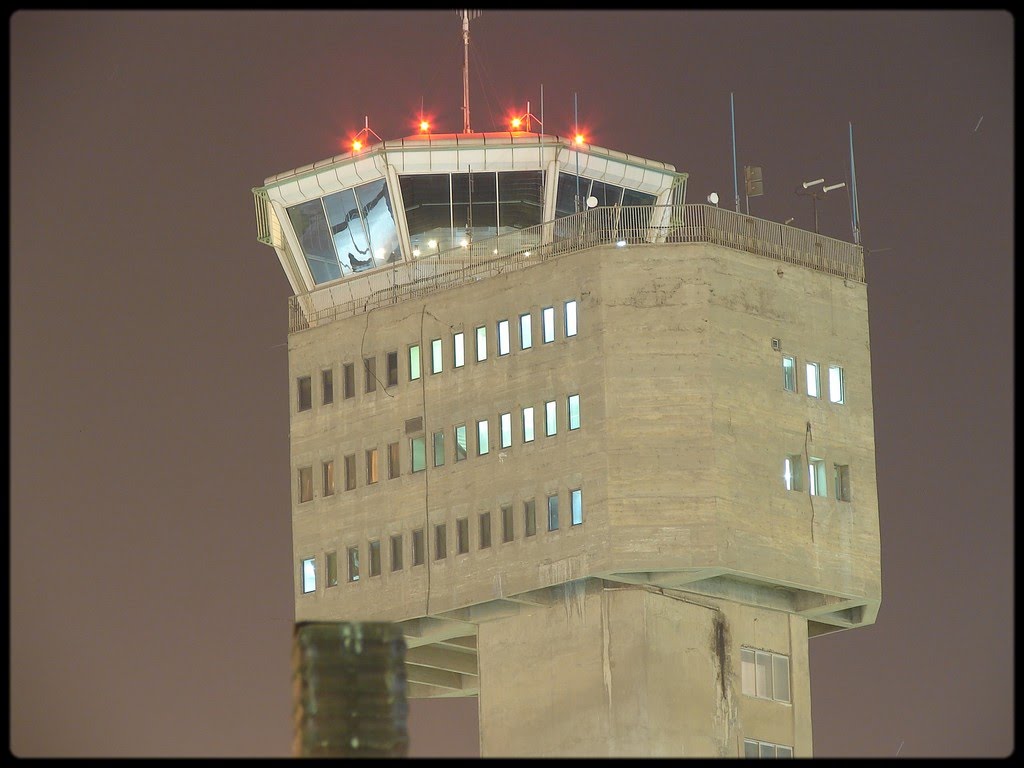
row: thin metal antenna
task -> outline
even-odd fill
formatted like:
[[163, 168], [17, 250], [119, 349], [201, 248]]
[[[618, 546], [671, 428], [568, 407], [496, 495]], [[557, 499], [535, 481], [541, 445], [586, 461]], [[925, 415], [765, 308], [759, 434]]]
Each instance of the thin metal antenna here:
[[740, 211], [740, 205], [738, 191], [737, 164], [736, 157], [735, 119], [733, 93], [731, 91], [730, 96], [732, 131], [733, 164], [734, 170], [734, 189], [735, 209], [738, 214]]
[[462, 18], [462, 23], [464, 47], [463, 88], [464, 133], [472, 133], [470, 121], [469, 92], [469, 23], [471, 19], [479, 17], [483, 11], [477, 11], [463, 10], [459, 12]]
[[543, 89], [543, 84], [540, 84], [540, 122], [543, 130], [544, 120]]
[[[575, 212], [581, 211], [580, 188], [579, 163], [579, 150], [577, 147], [576, 152], [576, 183]], [[574, 91], [574, 131], [573, 142], [575, 143], [575, 137], [579, 135], [578, 118], [578, 108], [577, 93]]]
[[849, 123], [850, 150], [852, 207], [852, 225], [854, 244], [859, 246], [860, 242], [860, 227], [858, 203], [857, 198], [855, 169], [854, 158], [854, 149], [852, 123]]

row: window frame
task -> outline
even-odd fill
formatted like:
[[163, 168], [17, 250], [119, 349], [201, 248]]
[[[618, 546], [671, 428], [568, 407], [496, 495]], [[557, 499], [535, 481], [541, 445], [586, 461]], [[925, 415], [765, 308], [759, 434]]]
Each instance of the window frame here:
[[547, 528], [548, 532], [554, 532], [560, 530], [559, 511], [559, 494], [555, 493], [547, 495]]
[[536, 437], [535, 410], [533, 406], [524, 406], [522, 409], [522, 418], [523, 440], [524, 444], [534, 442]]
[[399, 383], [399, 355], [397, 350], [385, 352], [386, 383], [384, 388], [390, 388], [397, 387]]
[[302, 558], [300, 562], [300, 585], [301, 595], [314, 594], [316, 591], [316, 556], [306, 558]]
[[388, 460], [388, 479], [395, 479], [401, 476], [400, 465], [400, 441], [387, 444]]
[[321, 461], [322, 469], [322, 496], [326, 497], [334, 495], [336, 490], [336, 484], [334, 474], [334, 458]]
[[557, 401], [553, 400], [545, 402], [545, 437], [557, 436]]
[[528, 312], [519, 315], [519, 337], [520, 351], [524, 351], [532, 348], [533, 344], [532, 339], [532, 313]]
[[808, 396], [817, 399], [821, 399], [820, 364], [812, 361], [805, 361], [805, 380], [806, 392]]
[[582, 489], [580, 488], [570, 489], [570, 497], [571, 527], [583, 524]]
[[491, 514], [489, 510], [478, 514], [478, 549], [485, 549], [491, 547]]
[[371, 578], [380, 576], [382, 571], [382, 567], [380, 547], [380, 540], [369, 540], [369, 575]]
[[488, 356], [487, 337], [487, 325], [482, 325], [475, 328], [475, 359], [477, 363], [485, 362]]
[[[563, 309], [563, 330], [566, 339], [574, 337], [578, 334], [578, 309], [576, 299], [565, 301]], [[570, 315], [572, 319], [572, 331], [570, 334]], [[571, 314], [569, 310], [570, 306], [572, 309]]]
[[[799, 392], [798, 383], [798, 378], [796, 374], [797, 366], [797, 357], [789, 355], [782, 355], [783, 383], [783, 387], [784, 391], [795, 393]], [[791, 362], [791, 366], [787, 369], [787, 361]]]
[[556, 337], [555, 326], [555, 306], [543, 307], [541, 311], [542, 325], [542, 344], [554, 343]]
[[358, 545], [347, 547], [347, 581], [353, 583], [360, 581], [360, 554]]
[[489, 454], [489, 419], [477, 420], [476, 425], [477, 451], [477, 456], [483, 456]]
[[[829, 383], [828, 387], [829, 393], [829, 403], [840, 405], [845, 405], [845, 373], [842, 366], [830, 364], [828, 368], [828, 377]], [[833, 371], [837, 371], [837, 376], [838, 384], [833, 384]], [[838, 399], [836, 399], [834, 389], [838, 388]]]
[[[568, 395], [566, 403], [567, 411], [567, 431], [574, 431], [579, 429], [581, 424], [580, 409], [580, 395], [577, 393]], [[573, 404], [575, 400], [575, 422], [573, 418]]]
[[[455, 463], [468, 460], [468, 438], [466, 428], [466, 424], [462, 424], [454, 426], [454, 433], [455, 439], [454, 443], [455, 453]], [[460, 429], [462, 437], [462, 446], [461, 450], [459, 441]]]
[[366, 485], [372, 485], [380, 481], [379, 460], [379, 452], [377, 447], [365, 450], [366, 468]]
[[497, 356], [501, 357], [509, 355], [511, 350], [511, 345], [509, 321], [506, 319], [498, 321], [496, 325], [496, 334]]
[[404, 567], [403, 558], [403, 535], [399, 533], [390, 536], [390, 552], [391, 572], [401, 571]]
[[312, 465], [302, 466], [297, 468], [298, 472], [298, 504], [313, 502], [315, 495], [313, 487]]
[[321, 385], [322, 405], [328, 405], [333, 404], [334, 400], [333, 383], [333, 368], [321, 369]]
[[444, 367], [443, 362], [443, 342], [441, 338], [431, 340], [431, 375], [435, 375], [443, 372]]
[[453, 368], [458, 369], [465, 366], [465, 343], [464, 332], [459, 332], [453, 333]]
[[337, 551], [325, 552], [325, 589], [338, 586], [337, 555]]
[[422, 365], [420, 345], [418, 343], [407, 346], [407, 358], [409, 369], [409, 382], [420, 380], [422, 374]]
[[297, 399], [296, 401], [297, 413], [312, 410], [312, 392], [311, 375], [297, 377]]

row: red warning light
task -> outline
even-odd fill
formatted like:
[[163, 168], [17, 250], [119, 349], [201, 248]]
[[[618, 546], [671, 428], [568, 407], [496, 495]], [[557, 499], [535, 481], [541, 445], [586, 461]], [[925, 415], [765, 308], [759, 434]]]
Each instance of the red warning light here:
[[510, 122], [513, 130], [519, 130], [521, 125], [521, 119], [518, 117], [513, 117]]
[[352, 145], [353, 151], [357, 152], [360, 151], [363, 145], [360, 140], [356, 139], [357, 140], [353, 140]]
[[419, 129], [421, 133], [428, 133], [430, 129], [430, 123], [426, 120], [421, 120], [419, 124]]
[[578, 144], [583, 144], [584, 142], [584, 138], [583, 134], [577, 133], [574, 139], [575, 143]]

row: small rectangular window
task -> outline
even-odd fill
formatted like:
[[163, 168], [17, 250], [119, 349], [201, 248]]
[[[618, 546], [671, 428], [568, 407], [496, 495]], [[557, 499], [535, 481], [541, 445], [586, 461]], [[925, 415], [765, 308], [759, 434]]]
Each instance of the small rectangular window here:
[[376, 358], [374, 357], [364, 359], [365, 383], [364, 391], [368, 393], [376, 391], [376, 384], [377, 380], [376, 375]]
[[772, 682], [771, 654], [760, 651], [755, 651], [755, 677], [756, 695], [761, 698], [773, 699]]
[[529, 313], [520, 315], [519, 320], [520, 347], [523, 351], [532, 347], [532, 315]]
[[786, 456], [784, 463], [784, 468], [783, 475], [785, 488], [790, 491], [802, 491], [803, 464], [802, 457], [798, 454]]
[[743, 694], [754, 697], [790, 703], [789, 656], [743, 647], [741, 647], [741, 681]]
[[552, 343], [555, 339], [554, 307], [547, 307], [542, 310], [542, 315], [543, 335], [542, 339], [543, 343]]
[[302, 559], [301, 576], [302, 591], [304, 594], [314, 592], [316, 587], [315, 583], [316, 579], [315, 558]]
[[434, 339], [431, 343], [431, 374], [437, 374], [443, 372], [443, 358], [442, 339]]
[[420, 348], [418, 344], [416, 345], [412, 345], [408, 348], [409, 360], [409, 378], [411, 382], [419, 379], [421, 374], [420, 363]]
[[535, 501], [531, 499], [524, 502], [524, 537], [530, 537], [536, 535], [536, 520]]
[[505, 544], [514, 540], [514, 522], [513, 507], [510, 505], [501, 506], [502, 526], [502, 540]]
[[355, 394], [354, 377], [354, 363], [345, 363], [343, 366], [343, 396], [345, 399], [349, 399], [353, 398]]
[[400, 476], [400, 459], [399, 442], [388, 444], [388, 479], [394, 479]]
[[568, 395], [567, 404], [568, 428], [570, 431], [579, 429], [580, 424], [579, 394]]
[[348, 562], [348, 582], [355, 582], [359, 580], [359, 550], [358, 546], [347, 548]]
[[332, 496], [335, 491], [334, 468], [334, 460], [329, 460], [322, 463], [323, 496]]
[[373, 484], [377, 482], [379, 478], [378, 465], [378, 449], [374, 448], [366, 451], [366, 480], [367, 484]]
[[534, 429], [534, 407], [526, 407], [522, 409], [523, 432], [523, 439], [524, 443], [532, 442], [535, 436]]
[[744, 757], [748, 759], [754, 759], [759, 758], [759, 751], [758, 742], [754, 741], [755, 740], [744, 739]]
[[444, 466], [445, 462], [444, 433], [442, 430], [437, 432], [433, 433], [433, 442], [434, 466], [437, 467]]
[[372, 577], [381, 575], [381, 561], [380, 544], [379, 540], [374, 540], [369, 542], [370, 564], [370, 571], [369, 575]]
[[556, 403], [555, 401], [549, 401], [545, 403], [545, 436], [551, 436], [557, 434]]
[[479, 549], [489, 548], [491, 545], [491, 516], [490, 512], [484, 512], [479, 515]]
[[819, 363], [809, 362], [806, 365], [806, 391], [808, 396], [816, 398], [820, 398], [819, 379]]
[[487, 335], [485, 326], [476, 327], [476, 361], [481, 362], [487, 360]]
[[500, 448], [507, 448], [511, 446], [512, 442], [512, 428], [511, 413], [502, 413], [500, 416]]
[[299, 412], [311, 409], [312, 405], [311, 388], [311, 377], [306, 376], [297, 378], [297, 397], [298, 399], [297, 408]]
[[782, 356], [783, 378], [783, 383], [785, 391], [793, 392], [797, 392], [796, 362], [793, 356]]
[[412, 567], [424, 564], [424, 534], [423, 529], [415, 529], [412, 533]]
[[790, 703], [789, 678], [789, 659], [786, 655], [772, 654], [772, 687], [775, 701]]
[[434, 550], [435, 560], [446, 559], [446, 524], [442, 523], [442, 524], [435, 525], [435, 543]]
[[509, 354], [510, 350], [510, 333], [508, 320], [502, 320], [497, 323], [497, 335], [498, 355], [503, 356]]
[[829, 399], [831, 403], [842, 404], [845, 402], [845, 391], [843, 369], [839, 366], [829, 366]]
[[386, 373], [387, 387], [393, 387], [398, 385], [399, 374], [398, 371], [398, 351], [386, 353]]
[[489, 451], [488, 426], [488, 420], [479, 420], [477, 423], [477, 455], [479, 456], [486, 455]]
[[810, 458], [809, 463], [809, 488], [811, 495], [827, 496], [825, 463], [822, 459]]
[[782, 745], [776, 745], [776, 758], [784, 759], [793, 757], [793, 751], [791, 747]]
[[455, 427], [455, 461], [458, 462], [467, 459], [467, 438], [465, 425], [460, 425]]
[[453, 367], [458, 368], [463, 367], [465, 363], [464, 334], [461, 332], [453, 334]]
[[356, 475], [355, 454], [344, 456], [345, 486], [345, 490], [353, 490], [356, 486]]
[[547, 497], [548, 521], [548, 531], [555, 531], [559, 529], [558, 508], [558, 496], [556, 494]]
[[457, 521], [457, 554], [464, 554], [469, 552], [469, 523], [468, 518], [459, 518]]
[[303, 467], [298, 469], [299, 495], [299, 503], [313, 501], [313, 496], [312, 467]]
[[574, 489], [570, 491], [571, 497], [571, 525], [579, 525], [583, 523], [582, 500], [582, 494], [581, 489]]
[[849, 465], [834, 464], [834, 481], [837, 500], [847, 502], [851, 501], [850, 482], [850, 470]]
[[329, 552], [325, 554], [326, 564], [326, 578], [325, 587], [333, 587], [338, 585], [337, 552]]
[[391, 535], [390, 542], [390, 547], [391, 571], [400, 571], [403, 567], [403, 538], [401, 534]]
[[742, 693], [745, 695], [756, 696], [755, 671], [755, 655], [753, 649], [745, 648], [741, 648], [741, 679]]
[[411, 438], [410, 443], [411, 465], [411, 471], [414, 473], [425, 470], [426, 466], [425, 443], [425, 436], [418, 436], [420, 437]]
[[564, 306], [565, 322], [565, 335], [567, 338], [577, 335], [577, 303], [574, 299], [566, 302]]
[[333, 369], [322, 370], [322, 403], [325, 405], [333, 403]]

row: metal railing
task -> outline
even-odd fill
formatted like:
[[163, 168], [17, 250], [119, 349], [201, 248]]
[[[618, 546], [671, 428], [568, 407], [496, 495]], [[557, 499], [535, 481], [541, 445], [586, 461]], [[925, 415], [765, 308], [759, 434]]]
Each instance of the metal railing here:
[[289, 297], [289, 332], [293, 332], [391, 304], [395, 304], [507, 272], [517, 271], [572, 252], [603, 245], [632, 245], [678, 243], [712, 243], [829, 273], [858, 282], [865, 282], [863, 248], [847, 242], [705, 204], [677, 206], [630, 206], [598, 207], [531, 227], [444, 251], [328, 285], [308, 293]]

